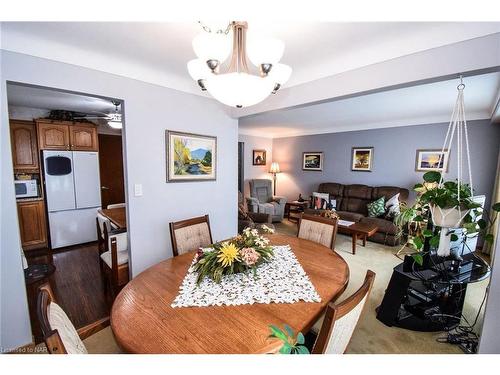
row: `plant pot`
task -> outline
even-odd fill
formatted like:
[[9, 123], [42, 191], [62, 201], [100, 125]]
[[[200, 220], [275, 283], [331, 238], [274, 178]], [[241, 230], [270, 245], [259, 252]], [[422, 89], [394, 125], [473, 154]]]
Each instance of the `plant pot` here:
[[447, 208], [442, 208], [433, 204], [430, 204], [430, 209], [434, 225], [441, 227], [450, 228], [457, 228], [461, 227], [462, 219], [468, 214], [470, 210], [469, 209], [461, 210], [455, 207]]

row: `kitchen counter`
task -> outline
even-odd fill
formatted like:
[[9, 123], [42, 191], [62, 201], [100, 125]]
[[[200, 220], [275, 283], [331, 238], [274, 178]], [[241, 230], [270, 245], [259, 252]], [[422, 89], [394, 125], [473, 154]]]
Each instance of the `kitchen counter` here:
[[16, 201], [17, 202], [35, 201], [39, 201], [43, 200], [43, 197], [33, 197], [29, 198], [17, 198]]

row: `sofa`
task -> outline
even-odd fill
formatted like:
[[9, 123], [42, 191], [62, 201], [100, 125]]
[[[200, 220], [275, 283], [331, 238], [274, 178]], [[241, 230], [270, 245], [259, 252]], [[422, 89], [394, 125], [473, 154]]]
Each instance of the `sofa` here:
[[[400, 242], [397, 226], [390, 220], [380, 217], [368, 217], [367, 204], [376, 200], [384, 195], [386, 201], [395, 195], [399, 193], [399, 202], [406, 202], [409, 195], [409, 190], [404, 188], [389, 186], [374, 187], [365, 185], [357, 184], [347, 185], [331, 182], [333, 183], [321, 183], [318, 187], [317, 192], [330, 194], [330, 199], [336, 199], [336, 208], [341, 220], [369, 223], [376, 225], [379, 230], [368, 240], [392, 246], [397, 246]], [[319, 214], [318, 210], [306, 209], [306, 213]]]
[[285, 197], [273, 196], [272, 189], [272, 180], [264, 179], [253, 179], [249, 181], [250, 187], [250, 193], [251, 197], [247, 198], [247, 202], [249, 211], [255, 213], [263, 213], [271, 215], [272, 222], [280, 222], [284, 219], [285, 206], [287, 201]]

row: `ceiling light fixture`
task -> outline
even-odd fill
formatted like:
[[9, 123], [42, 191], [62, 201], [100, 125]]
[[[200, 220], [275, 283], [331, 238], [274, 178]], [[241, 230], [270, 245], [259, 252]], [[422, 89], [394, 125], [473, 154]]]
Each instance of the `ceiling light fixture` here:
[[[203, 31], [193, 39], [193, 49], [198, 58], [188, 62], [187, 67], [189, 74], [198, 84], [203, 91], [207, 91], [217, 100], [227, 105], [239, 108], [251, 106], [261, 102], [271, 94], [275, 94], [289, 78], [292, 71], [291, 67], [279, 63], [284, 51], [284, 43], [277, 39], [265, 39], [249, 34], [247, 39], [247, 30], [248, 26], [246, 22], [231, 22], [225, 30], [212, 31], [209, 27], [202, 25]], [[232, 54], [231, 51], [231, 39], [229, 33], [232, 29]], [[246, 55], [254, 66], [249, 66]], [[227, 58], [231, 52], [231, 59]]]
[[107, 116], [108, 122], [107, 121], [108, 126], [109, 126], [114, 129], [122, 129], [122, 117], [121, 113], [119, 113], [118, 107], [121, 103], [122, 102], [112, 100], [114, 101], [111, 102], [115, 105], [115, 113], [108, 114]]

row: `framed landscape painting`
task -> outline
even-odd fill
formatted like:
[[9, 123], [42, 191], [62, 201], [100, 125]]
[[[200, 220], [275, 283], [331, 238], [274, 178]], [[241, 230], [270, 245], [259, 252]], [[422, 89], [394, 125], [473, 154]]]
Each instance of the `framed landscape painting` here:
[[167, 162], [167, 182], [204, 181], [216, 179], [217, 141], [216, 137], [211, 136], [171, 131], [166, 130]]
[[443, 152], [440, 150], [424, 150], [420, 149], [422, 150], [417, 150], [416, 159], [416, 165], [415, 170], [420, 172], [435, 171], [448, 171], [448, 165], [449, 153], [447, 149]]
[[371, 172], [372, 168], [373, 158], [373, 147], [352, 147], [352, 162], [351, 171], [362, 171]]
[[303, 155], [303, 163], [302, 170], [318, 171], [322, 171], [323, 169], [323, 153], [321, 152], [304, 152]]
[[253, 165], [256, 166], [265, 166], [266, 164], [266, 150], [253, 150]]

